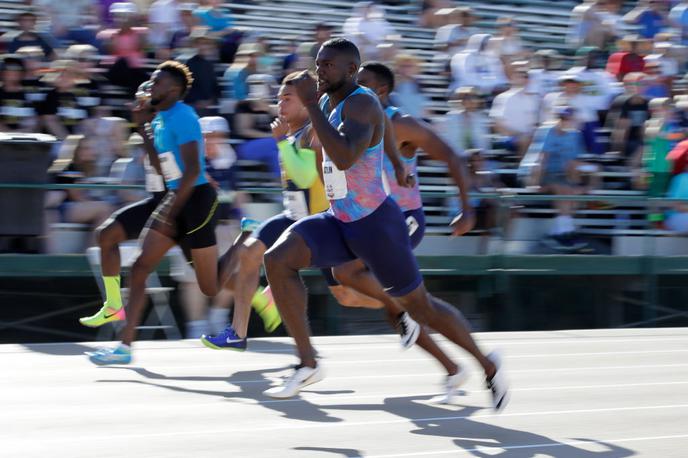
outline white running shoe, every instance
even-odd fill
[[[265,391],[264,394],[270,397],[280,399],[289,398],[297,395],[302,388],[320,381],[324,378],[324,372],[318,364],[315,368],[306,367],[306,366],[297,367],[292,375],[280,386],[273,387]]]
[[[467,369],[463,367],[459,367],[459,369],[457,373],[453,375],[447,376],[445,383],[445,394],[440,398],[439,402],[443,404],[451,404],[456,393],[459,387],[465,384],[468,379],[469,373]]]
[[[398,329],[401,337],[403,349],[407,349],[414,345],[418,338],[421,330],[420,325],[414,320],[410,316],[407,312],[402,312],[402,313],[397,320]]]
[[[486,357],[495,364],[497,370],[494,376],[490,379],[486,381],[487,387],[491,392],[494,410],[498,412],[502,411],[505,408],[509,401],[510,397],[508,390],[508,385],[501,362],[501,355],[497,352],[492,352]]]

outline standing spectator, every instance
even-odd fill
[[[506,147],[520,157],[524,155],[531,141],[539,117],[540,103],[538,95],[530,90],[528,84],[528,74],[524,67],[512,72],[511,89],[496,96],[489,115],[494,123],[495,132],[507,138]]]
[[[239,159],[246,160],[254,160],[264,163],[275,178],[279,179],[280,173],[277,145],[272,136],[270,125],[275,116],[270,105],[272,78],[268,75],[255,74],[248,77],[247,81],[249,88],[248,97],[237,104],[233,120],[234,124],[233,132],[235,137],[244,140],[237,148],[236,152]]]
[[[641,26],[639,32],[640,36],[647,39],[651,39],[669,25],[668,18],[665,9],[665,0],[638,0],[637,6],[626,14],[622,19],[627,23]]]
[[[543,101],[543,119],[547,120],[556,121],[559,107],[571,107],[573,111],[573,119],[576,123],[576,128],[582,132],[587,151],[592,154],[601,154],[603,153],[596,139],[596,130],[600,128],[597,111],[596,100],[584,94],[582,81],[578,74],[572,74],[566,73],[560,77],[561,92],[548,94]]]
[[[648,174],[648,195],[652,197],[662,197],[666,193],[671,176],[672,163],[667,156],[683,137],[683,132],[673,116],[671,100],[667,98],[655,98],[650,101],[649,106],[652,117],[645,123],[645,146],[642,159],[644,171]]]
[[[608,60],[606,68],[607,72],[616,77],[618,81],[623,81],[626,75],[633,72],[641,72],[644,70],[645,62],[643,58],[639,53],[640,47],[645,42],[633,34],[625,37],[620,43],[621,50],[611,55]]]
[[[576,49],[583,46],[595,46],[601,49],[605,49],[607,44],[612,38],[614,33],[609,25],[605,24],[603,12],[600,5],[601,1],[597,0],[584,0],[582,4],[578,5],[573,9],[571,17],[571,24],[567,40],[570,45]]]
[[[315,41],[311,47],[309,53],[313,60],[315,60],[318,52],[323,43],[327,41],[332,38],[332,32],[333,28],[329,23],[321,22],[316,24],[314,33]]]
[[[178,31],[183,27],[181,18],[180,5],[177,0],[155,0],[150,6],[148,13],[148,23],[150,30],[148,34],[148,41],[158,54],[161,50],[164,54],[168,48],[173,36]],[[160,57],[169,58],[169,53]]]
[[[678,30],[679,34],[679,43],[683,45],[688,45],[688,0],[681,0],[670,10],[669,19],[672,26]]]
[[[489,51],[488,46],[491,38],[490,34],[477,34],[470,37],[465,50],[453,56],[451,63],[452,77],[452,88],[463,86],[475,86],[482,95],[491,95],[506,86],[508,82],[503,69],[501,61]]]
[[[513,62],[522,58],[526,55],[524,47],[518,33],[517,25],[513,18],[504,16],[499,18],[496,23],[499,32],[491,39],[490,46],[492,50],[501,60],[506,68]]]
[[[80,76],[76,62],[68,60],[57,60],[52,63],[50,70],[40,81],[53,87],[47,93],[44,101],[38,105],[37,111],[44,129],[59,139],[65,139],[68,134],[76,133],[80,128],[80,124],[89,117],[86,108],[80,105],[74,92],[78,85],[89,83]]]
[[[37,119],[33,104],[28,98],[26,90],[22,83],[25,77],[25,66],[23,60],[18,56],[10,56],[5,56],[2,62],[2,85],[0,88],[0,131],[5,132],[35,132],[37,125]]]
[[[36,31],[37,16],[32,11],[25,11],[17,15],[16,20],[20,30],[16,32],[9,32],[3,36],[3,41],[7,42],[9,40],[7,47],[8,53],[16,53],[21,47],[38,46],[42,49],[45,56],[52,60],[55,56],[53,48],[49,43],[48,39]]]
[[[541,149],[537,181],[543,192],[556,195],[575,195],[583,193],[584,189],[580,183],[580,163],[579,158],[584,152],[583,135],[575,128],[574,111],[571,107],[557,107],[556,114],[556,123],[550,127],[543,127],[545,134]],[[565,251],[574,251],[582,248],[586,245],[575,236],[576,228],[572,217],[574,210],[575,203],[570,201],[556,201],[554,205],[558,213],[551,226],[550,231],[545,243],[555,249]]]
[[[644,142],[644,128],[645,122],[649,117],[649,109],[648,100],[643,95],[644,77],[643,73],[629,73],[624,79],[624,93],[615,98],[607,118],[607,125],[611,130],[611,144],[612,150],[623,154],[626,158],[637,157],[642,149]]]
[[[681,235],[688,234],[688,203],[684,202],[676,202],[671,204],[672,209],[666,213],[665,225],[667,229]],[[675,199],[688,199],[688,169],[684,169],[684,171],[672,178],[667,195],[667,197]]]
[[[486,151],[490,149],[489,134],[489,121],[481,106],[481,100],[476,90],[470,87],[456,89],[449,104],[457,107],[444,115],[436,124],[438,132],[442,137],[454,150],[457,154],[464,155],[470,150]]]
[[[111,5],[110,10],[115,24],[115,28],[101,31],[97,36],[105,45],[109,58],[105,60],[105,64],[110,66],[108,73],[108,78],[112,84],[124,87],[133,95],[140,84],[148,79],[147,73],[142,69],[146,44],[145,37],[148,31],[146,27],[135,27],[137,12],[136,6],[132,3],[124,2],[118,2]]]
[[[220,94],[220,90],[215,71],[213,62],[216,58],[217,52],[217,45],[215,40],[210,34],[209,30],[205,27],[195,27],[190,36],[195,49],[195,54],[185,62],[193,76],[193,82],[185,98],[185,102],[195,108],[199,115],[205,114],[217,101]]]
[[[395,88],[391,96],[394,103],[397,106],[405,113],[416,118],[422,118],[426,116],[427,110],[428,99],[422,92],[419,84],[416,79],[420,72],[419,61],[416,57],[410,54],[399,54],[395,60]]]
[[[576,53],[576,57],[579,65],[572,68],[565,73],[575,75],[582,83],[582,93],[589,99],[591,106],[596,110],[601,123],[606,118],[606,114],[610,107],[613,99],[623,91],[614,78],[609,73],[604,70],[604,56],[599,48],[591,47],[585,47],[579,49]]]
[[[529,91],[539,94],[541,98],[552,92],[556,92],[559,87],[559,78],[561,74],[560,70],[562,57],[554,50],[550,49],[543,49],[535,52],[533,63],[533,67],[529,71]]]
[[[239,47],[236,60],[224,73],[223,78],[226,84],[226,90],[224,97],[227,99],[238,101],[244,100],[248,95],[248,85],[247,80],[249,76],[256,73],[258,60],[260,53],[260,49],[254,44],[244,43]]]
[[[224,8],[221,7],[221,0],[202,0],[200,6],[194,11],[194,15],[198,18],[200,25],[208,27],[213,32],[222,32],[232,27],[233,25],[233,19]]]

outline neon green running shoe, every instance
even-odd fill
[[[269,286],[260,291],[257,291],[253,298],[252,305],[263,321],[266,332],[270,333],[276,330],[282,322],[281,317],[280,316]]]
[[[126,317],[125,311],[123,307],[116,309],[104,304],[98,312],[91,316],[79,318],[79,321],[82,325],[95,328],[110,322],[121,321],[125,319]]]

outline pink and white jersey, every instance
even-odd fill
[[[414,174],[416,178],[414,187],[410,188],[401,187],[397,182],[393,165],[386,154],[384,154],[383,167],[386,182],[390,195],[404,212],[417,209],[422,207],[422,201],[419,188],[417,170],[417,154],[410,158],[400,156],[407,170]],[[385,107],[385,114],[391,121],[396,115],[400,114],[399,108],[392,106]]]
[[[387,197],[383,184],[382,171],[382,164],[384,153],[383,141],[381,140],[378,144],[367,149],[359,159],[348,169],[343,171],[338,169],[328,156],[326,151],[323,147],[323,176],[326,195],[330,202],[330,210],[337,219],[344,222],[351,222],[359,220],[374,212]],[[357,94],[368,94],[376,97],[372,91],[362,87],[358,87],[335,107],[332,111],[329,111],[329,96],[324,94],[320,101],[320,107],[327,116],[331,125],[338,129],[342,124],[342,111],[347,98]]]

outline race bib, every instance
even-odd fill
[[[304,191],[283,191],[283,204],[287,215],[290,219],[297,220],[301,219],[309,215],[309,213]]]
[[[154,193],[163,192],[165,189],[163,178],[151,168],[149,169],[147,168],[145,176],[145,188],[147,192]]]
[[[412,236],[419,228],[419,224],[415,218],[416,217],[410,216],[409,215],[406,220],[409,236]]]
[[[166,152],[159,155],[160,164],[165,180],[168,182],[174,181],[179,179],[183,176],[180,168],[173,153],[171,152]]]
[[[323,178],[326,195],[329,200],[337,200],[345,198],[347,196],[348,190],[345,172],[338,169],[334,163],[324,154],[323,167]]]

